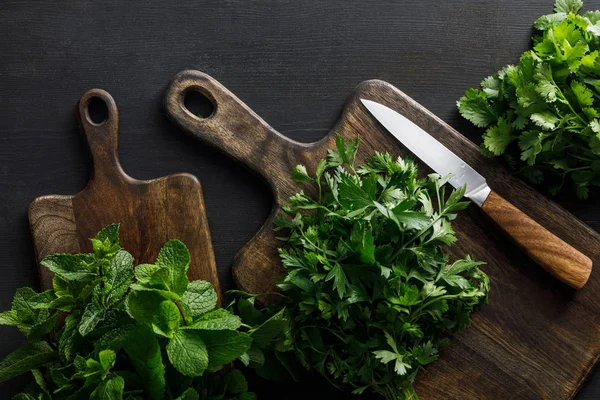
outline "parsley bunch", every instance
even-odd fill
[[[304,368],[317,371],[338,387],[358,393],[373,391],[391,400],[416,398],[411,384],[423,367],[438,358],[438,348],[454,333],[469,326],[471,312],[486,301],[489,289],[489,277],[478,268],[481,263],[468,257],[452,262],[442,249],[457,241],[450,221],[469,203],[461,201],[465,188],[455,190],[446,197],[445,184],[449,180],[432,174],[424,180],[417,178],[417,167],[413,162],[377,152],[357,169],[354,165],[359,139],[346,142],[337,136],[337,149],[329,151],[328,158],[319,162],[314,175],[310,175],[304,166],[298,165],[291,176],[306,185],[305,189],[290,198],[276,222],[276,230],[285,233],[280,255],[287,274],[279,286],[283,294],[282,301],[269,307],[270,312],[284,312],[288,323],[280,342],[275,347],[276,357],[281,360],[286,353],[293,352]]]
[[[255,400],[242,373],[235,369],[222,373],[214,373],[238,358],[245,359],[252,343],[251,335],[239,330],[243,328],[240,318],[217,306],[217,295],[212,285],[204,280],[189,282],[186,273],[190,263],[190,255],[185,245],[177,240],[169,241],[161,250],[155,263],[133,266],[133,257],[119,246],[118,225],[109,225],[92,240],[94,254],[57,254],[46,257],[41,264],[54,273],[52,289],[39,294],[29,288],[21,288],[16,293],[11,310],[0,313],[0,325],[16,326],[28,339],[28,343],[5,358],[0,364],[0,381],[31,371],[36,382],[26,392],[15,397],[20,400],[77,399],[216,399]]]
[[[469,89],[457,103],[461,114],[478,127],[488,127],[483,136],[482,153],[491,156],[502,156],[515,171],[534,184],[544,183],[552,195],[558,193],[567,181],[573,185],[578,196],[583,199],[588,197],[590,186],[600,186],[600,11],[587,12],[582,15],[578,14],[582,6],[582,0],[556,0],[555,13],[541,17],[533,24],[541,33],[533,37],[534,49],[524,53],[518,65],[509,65],[481,82],[481,90]]]

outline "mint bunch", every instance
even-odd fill
[[[600,185],[600,11],[591,11],[580,15],[582,0],[556,0],[555,13],[540,17],[533,26],[541,33],[533,37],[533,50],[524,53],[517,65],[509,65],[481,82],[481,90],[469,89],[457,103],[460,114],[475,125],[487,129],[483,135],[482,153],[489,156],[502,156],[513,170],[533,184],[543,184],[551,194],[557,194],[565,184],[573,187],[578,197],[587,199],[591,187]]]
[[[57,254],[46,257],[41,264],[54,273],[52,289],[39,294],[29,288],[18,289],[11,310],[0,313],[0,324],[17,327],[28,339],[28,343],[5,358],[0,364],[0,380],[6,380],[31,370],[35,382],[26,392],[15,397],[20,400],[70,399],[228,399],[255,400],[242,373],[238,370],[216,373],[236,359],[247,359],[252,342],[251,335],[243,332],[240,318],[217,306],[217,294],[209,281],[188,281],[186,273],[190,263],[190,253],[182,242],[172,239],[162,248],[154,264],[141,264],[134,268],[134,257],[120,247],[118,236],[119,224],[105,227],[92,241],[94,252],[90,254]]]
[[[337,387],[357,393],[372,391],[392,400],[417,398],[411,385],[425,366],[437,359],[439,347],[445,344],[451,335],[469,326],[471,313],[486,302],[489,289],[489,277],[478,268],[482,263],[469,258],[451,261],[443,249],[457,241],[450,222],[469,204],[463,201],[464,188],[445,193],[445,184],[449,178],[432,175],[423,180],[418,178],[416,165],[411,160],[395,159],[389,154],[374,153],[360,168],[354,165],[359,143],[358,139],[347,142],[337,136],[337,148],[318,164],[314,174],[309,174],[304,166],[296,166],[291,177],[305,185],[304,190],[291,197],[275,223],[283,245],[279,253],[287,274],[279,286],[283,296],[280,301],[259,312],[242,303],[251,310],[242,314],[242,320],[249,321],[247,315],[265,319],[264,314],[281,314],[288,323],[282,325],[275,345],[271,347],[272,360],[282,366],[270,370],[279,373],[286,370],[296,378],[298,366],[321,374]]]

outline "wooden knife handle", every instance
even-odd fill
[[[553,234],[516,207],[492,190],[481,208],[530,258],[541,266],[548,272],[563,282],[576,289],[581,289],[586,283],[592,270],[592,260]]]
[[[243,102],[214,78],[199,71],[185,70],[176,75],[169,84],[165,93],[163,103],[168,117],[179,127],[193,136],[217,148],[229,156],[242,162],[252,169],[261,173],[269,181],[283,170],[289,173],[288,161],[295,156],[298,149],[307,145],[293,141],[282,135],[272,128]],[[211,101],[213,108],[212,114],[205,118],[195,115],[185,107],[185,95],[191,91],[197,91]]]

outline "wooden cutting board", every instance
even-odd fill
[[[489,304],[473,315],[473,326],[455,337],[437,362],[433,363],[418,380],[417,391],[421,399],[571,399],[600,355],[600,272],[593,270],[588,283],[582,290],[576,291],[559,282],[533,263],[494,227],[475,206],[470,206],[454,223],[459,240],[451,250],[453,257],[462,257],[467,253],[488,263],[484,268],[492,282]],[[408,152],[371,117],[359,102],[360,98],[375,100],[400,112],[431,134],[484,175],[493,189],[563,239],[591,257],[596,266],[600,265],[600,235],[566,211],[514,177],[498,164],[481,156],[478,147],[399,90],[386,82],[373,80],[361,83],[349,97],[338,122],[323,140],[309,144],[294,142],[279,134],[239,99],[214,79],[197,71],[183,71],[174,78],[166,91],[165,104],[167,114],[178,126],[198,139],[211,144],[263,176],[274,193],[273,211],[259,232],[239,251],[233,262],[233,276],[241,290],[257,293],[273,290],[274,276],[281,272],[276,251],[278,245],[272,229],[272,219],[283,202],[302,187],[288,177],[295,164],[303,164],[313,171],[318,160],[325,156],[327,148],[334,148],[334,134],[338,133],[348,139],[361,136],[360,158],[376,150],[406,156]],[[206,119],[197,118],[184,107],[184,95],[191,90],[200,91],[214,104],[214,113]]]
[[[118,110],[113,98],[105,90],[93,89],[85,93],[79,103],[78,114],[81,131],[85,136],[90,150],[93,167],[92,175],[86,187],[76,195],[50,195],[39,197],[32,202],[29,209],[29,219],[38,263],[48,254],[92,252],[90,240],[102,228],[113,223],[120,223],[120,245],[134,256],[136,264],[154,262],[161,247],[170,239],[178,239],[184,242],[191,252],[191,263],[187,274],[191,280],[202,279],[212,282],[220,296],[218,276],[200,182],[193,175],[182,173],[142,182],[130,177],[123,171],[118,158]],[[94,123],[90,116],[89,105],[93,99],[106,104],[106,118],[104,122]],[[39,268],[42,289],[51,288],[51,273],[45,268]]]

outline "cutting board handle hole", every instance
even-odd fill
[[[200,92],[192,89],[186,92],[184,96],[184,104],[186,109],[191,113],[199,118],[208,118],[213,114],[214,110],[214,106],[211,100],[206,96]]]
[[[86,116],[89,122],[93,124],[98,126],[105,122],[108,118],[108,108],[104,100],[95,96],[90,99],[86,108]]]

